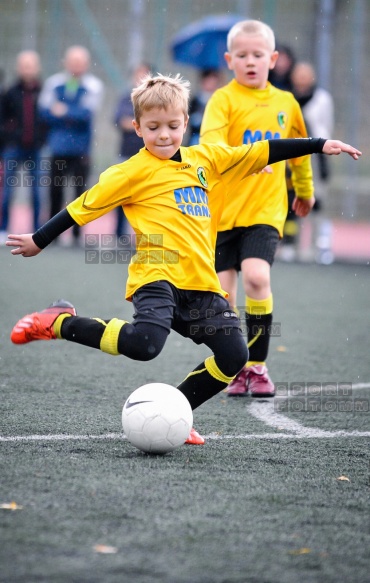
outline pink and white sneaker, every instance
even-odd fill
[[[247,387],[246,383],[248,374],[248,370],[245,366],[236,376],[231,382],[228,386],[226,390],[228,396],[232,397],[247,396]]]
[[[268,374],[268,368],[264,365],[254,365],[246,369],[246,390],[251,396],[255,398],[259,398],[274,397],[275,393],[275,387],[273,383]]]

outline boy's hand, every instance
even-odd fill
[[[313,197],[306,199],[295,197],[295,198],[292,204],[292,208],[297,216],[302,217],[303,217],[307,216],[312,209],[315,203],[315,198]]]
[[[342,152],[348,153],[353,159],[357,160],[363,153],[350,145],[338,140],[327,140],[324,145],[322,152],[328,155],[338,155]]]
[[[32,234],[27,234],[17,235],[9,234],[6,242],[6,246],[11,247],[17,247],[10,252],[14,255],[21,255],[25,257],[31,257],[36,255],[40,253],[41,249],[35,244],[32,238]]]

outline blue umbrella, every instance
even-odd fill
[[[219,69],[227,66],[224,58],[224,54],[227,49],[226,43],[229,30],[235,23],[244,19],[236,15],[224,14],[208,16],[190,24],[182,29],[173,37],[170,47],[173,59],[176,62],[187,64],[200,69]]]

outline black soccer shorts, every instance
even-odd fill
[[[254,225],[249,227],[236,227],[231,230],[219,232],[217,237],[216,248],[215,266],[217,273],[231,269],[235,269],[238,273],[241,269],[241,263],[244,259],[253,258],[258,258],[266,261],[272,266],[279,240],[279,233],[274,227],[267,225]]]
[[[168,330],[172,329],[183,336],[191,339],[197,344],[203,344],[206,338],[213,335],[219,330],[223,330],[226,336],[231,329],[241,329],[239,317],[230,307],[229,303],[222,295],[211,292],[183,290],[177,288],[165,280],[147,284],[137,290],[133,296],[133,303],[135,310],[132,324],[145,323],[155,324]]]

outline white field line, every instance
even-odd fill
[[[251,402],[247,409],[250,414],[267,425],[291,433],[270,433],[235,435],[224,435],[212,434],[205,436],[205,439],[212,440],[243,440],[272,439],[270,440],[283,439],[322,438],[349,437],[370,437],[370,431],[327,431],[314,428],[305,427],[299,423],[289,418],[274,411],[274,401],[256,401]],[[101,440],[127,439],[123,433],[108,433],[99,435],[82,435],[64,434],[12,436],[0,436],[0,442],[62,441],[77,441],[82,440],[86,441]],[[359,383],[352,385],[352,389],[357,389],[370,388],[370,383]]]
[[[356,384],[352,384],[351,387],[353,389],[359,389],[370,388],[370,383],[358,383]]]
[[[215,433],[204,436],[206,440],[268,440],[289,439],[318,438],[353,437],[370,437],[370,432],[350,431],[341,431],[329,432],[312,429],[311,431],[303,431],[292,433],[263,433],[239,435],[220,435]],[[71,434],[41,435],[9,436],[0,436],[0,443],[9,442],[17,443],[22,442],[27,442],[83,441],[106,440],[126,440],[124,433],[109,433],[98,435],[75,435]]]
[[[247,408],[248,413],[257,419],[269,426],[284,431],[294,433],[296,437],[305,438],[309,437],[316,438],[356,435],[360,436],[370,436],[370,432],[349,432],[340,430],[333,432],[315,428],[307,427],[292,419],[275,411],[275,407],[274,400],[266,400],[260,401],[254,400]],[[352,385],[352,389],[357,389],[370,388],[370,383],[360,383]],[[279,398],[280,402],[288,400]]]
[[[121,439],[126,439],[124,434],[118,433],[106,433],[108,434],[96,435],[60,434],[40,435],[10,436],[0,436],[0,442],[16,442],[39,441],[70,441],[77,440],[75,441],[84,440],[86,441],[91,440],[98,440]]]
[[[345,437],[353,436],[370,437],[370,431],[366,432],[354,431],[351,432],[342,430],[334,431],[328,431],[315,428],[306,427],[290,418],[275,412],[273,402],[259,401],[253,401],[247,408],[249,414],[271,427],[284,431],[290,432],[290,435],[284,434],[287,437],[310,438],[322,438]],[[278,435],[282,437],[283,433]]]

